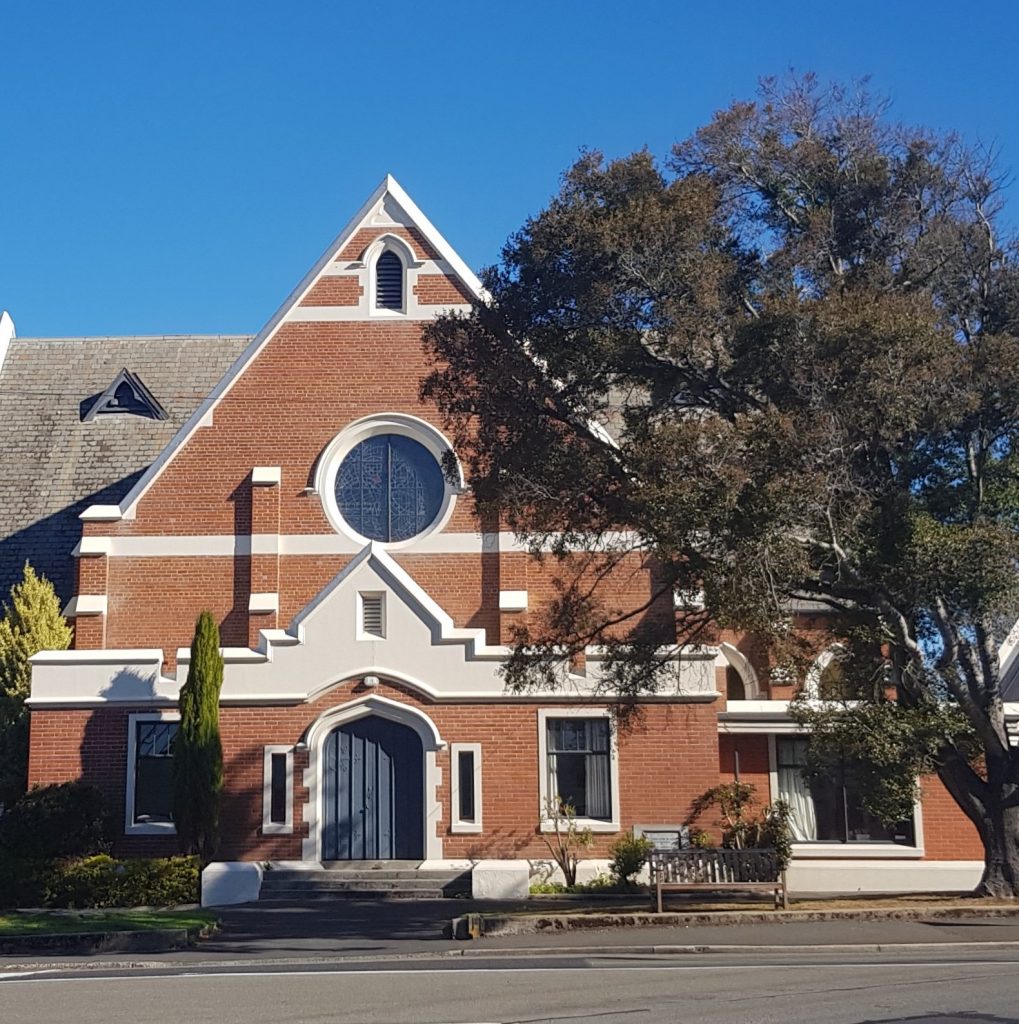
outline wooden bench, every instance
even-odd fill
[[[649,857],[650,881],[657,900],[657,913],[663,912],[663,892],[724,891],[764,891],[773,893],[775,909],[789,909],[784,870],[781,866],[776,851],[768,849],[734,850],[728,849],[690,849],[654,850]]]

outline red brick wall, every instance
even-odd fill
[[[984,860],[983,846],[977,830],[936,776],[927,776],[922,781],[922,806],[925,859],[938,860]]]
[[[444,856],[545,857],[548,852],[536,830],[540,806],[538,763],[538,708],[549,704],[442,704],[426,701],[402,687],[384,682],[377,693],[422,709],[434,721],[444,741],[482,744],[483,834],[477,835],[450,834],[450,771],[448,747],[436,756],[442,777],[439,794],[443,812],[437,833],[443,837]],[[346,682],[309,704],[285,707],[224,707],[220,710],[226,785],[221,821],[223,858],[299,859],[304,836],[303,813],[308,792],[302,786],[307,754],[295,753],[294,835],[261,837],[264,745],[294,743],[322,712],[363,694]],[[635,824],[671,823],[685,818],[692,800],[717,781],[716,725],[713,706],[651,704],[618,738],[619,785],[623,832]],[[126,770],[128,713],[145,709],[104,707],[95,710],[33,711],[30,784],[46,784],[81,777],[103,788],[122,816]],[[121,837],[117,846],[121,853],[167,853],[175,841],[159,837]],[[604,857],[617,834],[598,836],[589,856]]]

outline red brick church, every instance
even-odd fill
[[[481,289],[477,278],[398,184],[387,176],[259,333],[252,338],[19,339],[0,342],[0,449],[19,489],[43,491],[36,505],[11,502],[0,552],[8,576],[29,557],[62,588],[76,632],[73,650],[38,654],[32,667],[30,783],[44,784],[82,777],[104,788],[121,813],[121,853],[162,854],[176,851],[169,787],[176,704],[196,615],[208,607],[220,624],[225,660],[221,723],[226,778],[221,855],[224,861],[295,862],[311,867],[335,860],[404,860],[445,867],[486,861],[545,862],[545,802],[556,793],[569,798],[597,838],[585,869],[601,869],[612,841],[631,828],[678,827],[696,796],[739,771],[764,800],[782,797],[791,803],[796,841],[789,882],[793,890],[966,889],[980,879],[983,852],[974,830],[936,780],[926,780],[913,819],[889,830],[863,812],[857,794],[837,780],[806,784],[799,770],[805,741],[786,712],[796,685],[816,685],[830,652],[798,684],[766,686],[752,646],[739,637],[675,655],[673,691],[647,699],[638,728],[617,731],[607,702],[596,698],[598,652],[560,693],[508,694],[499,674],[513,627],[542,612],[554,571],[496,523],[478,522],[464,479],[450,479],[440,466],[449,446],[437,411],[419,400],[419,384],[429,368],[420,340],[422,326],[442,311],[465,309]],[[650,568],[636,559],[618,600],[641,602],[651,593]],[[31,381],[49,394],[34,426],[23,420]],[[818,609],[803,608],[801,625],[823,628]]]

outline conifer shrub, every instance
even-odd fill
[[[219,726],[219,698],[224,674],[218,627],[210,612],[203,611],[196,622],[188,674],[179,696],[180,722],[174,745],[174,820],[184,853],[197,853],[204,864],[211,861],[218,845],[220,800],[223,782],[223,765]]]

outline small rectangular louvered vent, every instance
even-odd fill
[[[384,608],[384,594],[362,594],[361,599],[361,609],[362,615],[361,630],[363,634],[381,638],[385,637]]]
[[[403,263],[395,253],[388,251],[379,256],[376,266],[376,308],[401,311],[403,305]]]

